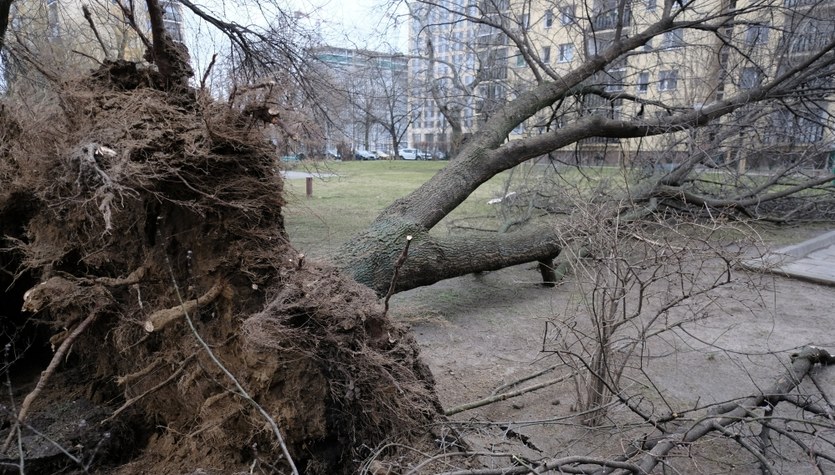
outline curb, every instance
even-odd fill
[[[794,245],[781,248],[767,254],[760,258],[750,259],[742,262],[742,267],[752,271],[768,272],[788,277],[792,277],[817,283],[831,285],[835,285],[835,274],[822,273],[809,269],[803,269],[809,265],[794,265],[794,262],[804,258],[814,252],[835,245],[835,231],[831,231]]]

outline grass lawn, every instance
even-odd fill
[[[284,210],[286,228],[292,244],[299,250],[315,257],[324,257],[332,253],[351,236],[367,227],[384,207],[417,188],[450,162],[444,161],[358,161],[292,164],[293,170],[335,175],[314,180],[312,198],[305,197],[305,179],[289,179],[285,181],[287,205]],[[441,235],[448,233],[451,222],[495,229],[499,223],[496,206],[487,205],[487,201],[504,195],[505,185],[511,175],[510,171],[498,175],[480,187],[462,204],[432,230],[432,234]],[[561,180],[557,181],[557,186],[567,188],[579,187],[581,193],[603,183],[608,189],[622,187],[623,179],[620,170],[614,167],[588,167],[581,170],[566,167],[561,170]],[[526,165],[513,171],[513,183],[508,190],[518,190],[526,184],[534,186],[547,168],[541,165]],[[798,230],[760,224],[755,226],[767,242],[791,242],[797,239]],[[472,221],[461,221],[466,217],[482,217]],[[715,181],[720,178],[707,176]]]
[[[449,162],[443,161],[397,161],[363,161],[329,162],[315,166],[302,164],[295,167],[295,171],[306,171],[337,175],[332,177],[314,178],[312,198],[305,198],[305,179],[289,179],[285,181],[286,198],[288,202],[284,210],[286,227],[293,245],[298,249],[314,256],[323,256],[333,251],[349,237],[365,228],[385,206],[414,190],[429,179]],[[503,175],[499,175],[483,185],[432,231],[445,234],[447,228],[444,223],[466,216],[495,214],[495,210],[485,202],[502,194]]]

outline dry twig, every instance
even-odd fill
[[[384,300],[384,310],[383,315],[386,316],[389,308],[389,301],[394,292],[399,275],[400,270],[404,263],[407,257],[410,244],[413,238],[413,235],[406,235],[406,244],[402,252],[394,266],[393,274],[390,286]]]
[[[512,398],[550,386],[564,381],[569,378],[574,376],[577,372],[572,373],[558,378],[549,380],[535,385],[504,393],[496,394],[480,400],[454,407],[445,411],[445,416],[450,416],[464,411],[469,410]]]

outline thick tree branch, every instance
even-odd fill
[[[816,186],[830,182],[835,179],[835,175],[831,174],[826,174],[820,177],[799,183],[776,192],[770,193],[744,198],[715,198],[707,196],[703,196],[684,189],[680,187],[676,187],[661,185],[655,190],[655,196],[662,197],[674,197],[691,204],[713,208],[738,208],[740,209],[764,203],[786,197],[802,191],[810,189]]]
[[[383,210],[367,232],[346,244],[342,252],[348,258],[341,261],[358,280],[379,290],[381,283],[390,282],[391,264],[395,258],[391,250],[384,251],[388,264],[381,262],[369,251],[355,252],[367,245],[377,248],[382,235],[388,243],[408,234],[417,235],[431,229],[483,184],[498,174],[525,162],[590,138],[642,139],[646,137],[669,135],[723,122],[734,113],[760,103],[784,101],[788,97],[797,97],[800,89],[812,79],[830,71],[835,61],[835,40],[823,45],[813,54],[805,56],[759,87],[730,89],[723,98],[698,107],[672,107],[661,103],[652,105],[668,111],[668,115],[660,117],[642,115],[629,121],[609,118],[601,115],[572,116],[567,125],[546,132],[508,141],[509,136],[515,127],[572,97],[581,97],[595,87],[598,95],[607,96],[593,80],[595,75],[664,33],[679,29],[693,29],[719,36],[742,10],[684,15],[696,3],[671,1],[665,7],[666,13],[656,22],[629,36],[616,37],[605,49],[592,54],[565,74],[535,84],[528,90],[520,92],[489,116],[452,162],[422,186]],[[625,203],[639,203],[657,196],[670,196],[672,187],[691,202],[698,202],[700,191],[689,188],[688,178],[699,164],[706,160],[708,154],[696,152],[679,161],[677,168],[660,178],[652,177],[624,198]],[[826,182],[830,178],[820,177],[806,183],[779,190],[768,188],[755,195],[737,198],[730,204],[727,193],[717,201],[707,195],[702,200],[705,206],[734,206],[742,212],[761,201],[760,195],[775,203],[807,187]],[[456,272],[453,246],[440,257],[451,263],[442,273],[436,273],[434,266],[425,267],[432,277],[426,279],[426,284],[469,272],[470,266],[465,264]],[[470,21],[494,23],[505,20],[465,18]],[[396,228],[401,235],[388,235]],[[609,94],[612,101],[622,98]],[[764,7],[758,4],[747,9]]]

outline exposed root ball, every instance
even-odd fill
[[[0,124],[9,124],[9,142],[0,142],[0,173],[8,185],[0,194],[1,263],[12,275],[1,306],[25,307],[23,316],[49,330],[54,343],[93,313],[96,322],[75,341],[67,368],[75,374],[54,391],[75,391],[94,401],[105,401],[125,420],[140,420],[157,429],[136,439],[147,443],[139,456],[121,469],[125,473],[187,473],[199,468],[224,474],[254,466],[284,468],[286,463],[268,423],[248,398],[264,407],[283,432],[292,457],[305,473],[352,473],[369,450],[393,434],[412,435],[439,413],[430,375],[418,358],[417,346],[407,334],[385,318],[373,293],[326,267],[308,263],[300,269],[289,257],[295,255],[286,238],[282,218],[282,184],[271,147],[263,140],[256,122],[225,105],[150,89],[138,70],[119,63],[97,72],[93,79],[66,84],[39,107],[12,111],[0,107]],[[185,319],[189,319],[221,363],[238,378],[247,394],[241,394],[198,342]],[[54,398],[44,397],[34,403],[33,414],[47,413]]]

